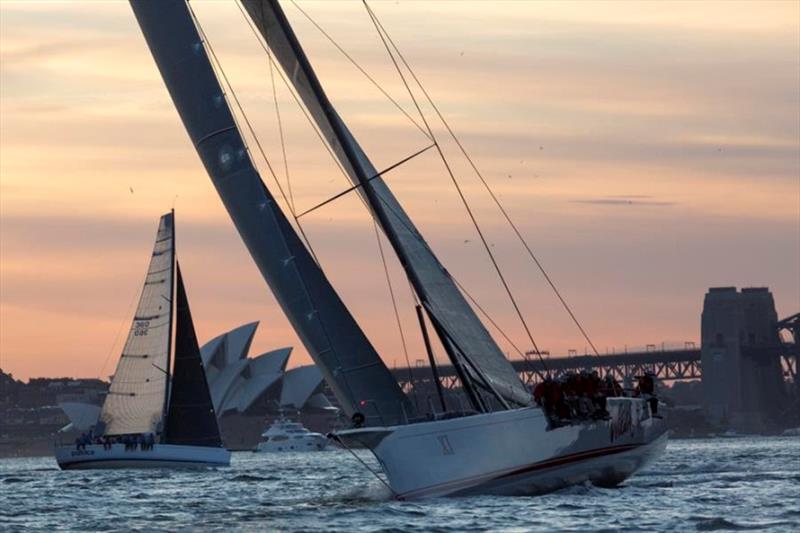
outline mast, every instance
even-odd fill
[[[367,201],[374,216],[383,230],[432,322],[452,362],[465,370],[464,383],[471,380],[493,394],[497,394],[501,404],[529,405],[531,401],[529,392],[458,288],[451,276],[440,262],[335,110],[324,90],[277,0],[242,0],[244,7],[290,80],[353,184]]]
[[[420,304],[416,304],[415,309],[419,322],[425,348],[428,357],[433,379],[442,410],[447,412],[447,407],[444,396],[434,355],[432,350],[423,312]]]
[[[171,97],[194,146],[246,246],[285,314],[337,397],[348,417],[360,411],[366,418],[366,424],[401,424],[414,409],[391,373],[364,334],[258,175],[187,5],[184,1],[131,0],[130,4]]]
[[[169,315],[170,317],[168,331],[168,338],[166,364],[164,369],[166,376],[166,388],[164,396],[164,403],[161,426],[163,433],[167,424],[167,418],[169,414],[169,404],[171,392],[171,373],[172,363],[171,365],[173,340],[172,334],[173,330],[175,290],[174,272],[176,263],[176,240],[174,208],[170,212],[172,223],[172,247],[171,251],[172,261],[172,267],[170,271],[170,279],[169,284],[170,288],[169,303]]]

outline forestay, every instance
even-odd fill
[[[188,8],[185,2],[131,1],[131,5],[153,56],[188,133],[227,210],[262,274],[292,325],[339,400],[344,411],[350,416],[358,410],[366,415],[368,424],[397,424],[411,416],[411,405],[392,375],[352,317],[262,181],[254,167]]]
[[[106,435],[156,432],[162,418],[166,394],[172,312],[172,297],[174,254],[174,215],[170,213],[161,217],[151,259],[135,315],[100,415]]]
[[[495,390],[507,400],[518,405],[528,405],[531,401],[529,392],[462,294],[453,279],[440,262],[381,177],[373,178],[377,172],[328,99],[277,0],[243,0],[243,5],[297,91],[354,185],[360,185],[359,191],[367,201],[391,243],[416,291],[430,314],[450,351],[467,362],[466,368],[480,385],[481,380],[471,367],[477,367],[481,377],[487,379]]]

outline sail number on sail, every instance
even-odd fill
[[[135,322],[134,329],[134,336],[147,336],[148,334],[150,320],[145,320],[143,321],[139,321]]]

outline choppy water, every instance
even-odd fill
[[[800,532],[800,437],[671,441],[664,458],[616,490],[582,486],[535,498],[472,497],[403,502],[391,501],[387,490],[346,452],[281,455],[235,453],[231,468],[205,471],[60,471],[52,458],[0,459],[0,529],[25,531],[56,530],[209,530],[362,531],[567,530],[696,530],[700,531],[762,529]]]

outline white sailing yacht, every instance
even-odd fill
[[[381,172],[377,171],[332,105],[277,0],[241,0],[245,11],[292,87],[353,185],[349,191],[358,191],[394,250],[420,304],[416,308],[427,347],[426,317],[456,371],[471,408],[455,409],[441,397],[443,413],[426,414],[417,412],[326,277],[322,269],[259,176],[209,56],[207,43],[186,1],[131,0],[131,6],[180,117],[227,210],[265,280],[354,426],[334,433],[344,445],[358,444],[369,448],[379,461],[395,496],[402,499],[474,493],[536,494],[587,481],[600,485],[617,485],[659,455],[666,446],[666,428],[662,419],[653,417],[646,402],[637,398],[609,398],[610,420],[593,420],[553,428],[463,294],[384,181]],[[429,350],[432,372],[437,368]],[[378,31],[388,48],[385,32]]]
[[[209,390],[179,266],[175,257],[174,211],[161,217],[147,274],[133,321],[92,437],[70,446],[57,446],[54,454],[61,469],[93,469],[206,466],[228,466],[231,453],[223,447],[220,433]],[[173,322],[175,327],[174,344],[174,366],[170,365],[173,346]]]

